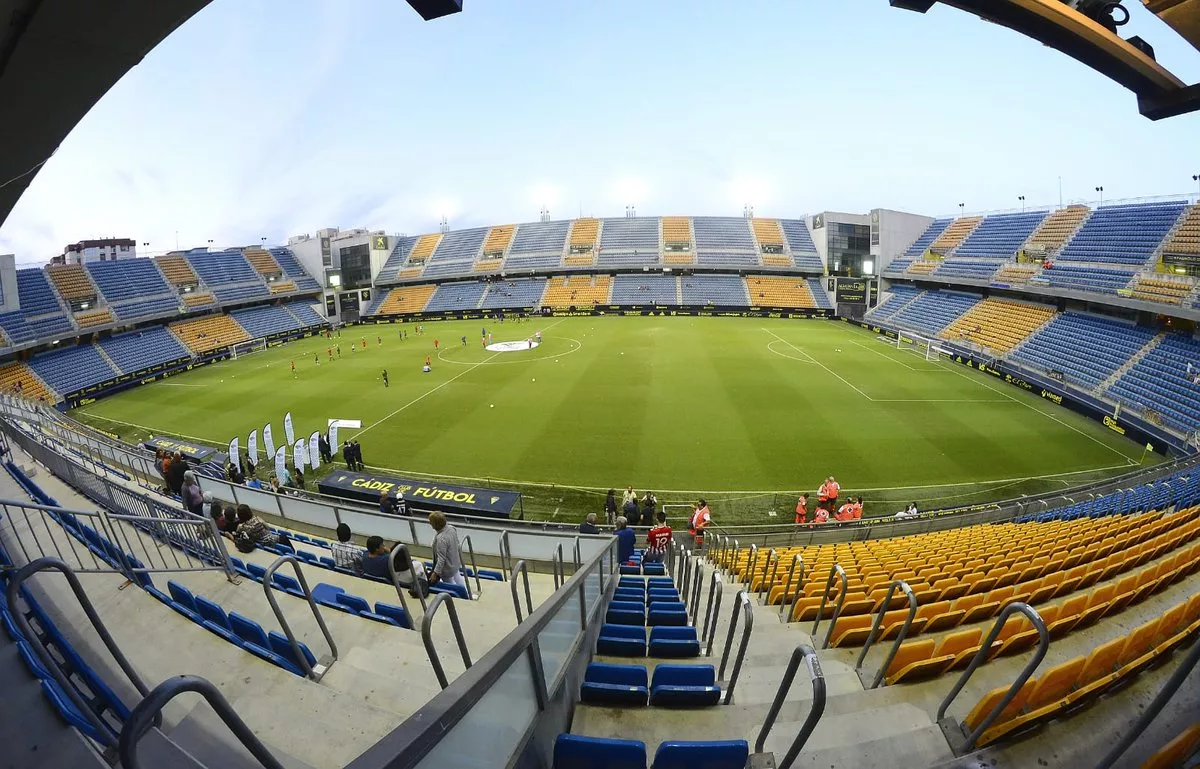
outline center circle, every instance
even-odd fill
[[[486,350],[493,352],[514,352],[531,350],[537,347],[540,343],[530,339],[525,340],[498,342],[486,345]]]

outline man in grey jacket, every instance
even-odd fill
[[[434,564],[429,576],[430,585],[444,582],[467,587],[462,571],[462,567],[459,538],[455,527],[448,525],[443,513],[437,511],[430,513],[428,520],[435,531],[433,545]]]

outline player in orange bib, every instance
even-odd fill
[[[802,524],[806,523],[807,517],[808,494],[802,494],[798,500],[795,511],[795,524]]]

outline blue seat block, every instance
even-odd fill
[[[250,577],[255,580],[261,582],[266,573],[266,568],[260,565],[252,563],[248,563],[246,567]]]
[[[648,594],[648,599],[650,604],[665,602],[680,602],[681,598],[676,590],[659,589],[651,589]]]
[[[665,565],[661,562],[644,562],[642,565],[643,573],[647,575],[666,575]]]
[[[287,575],[276,572],[272,577],[272,583],[274,587],[297,597],[304,597],[304,593],[297,579]]]
[[[319,564],[327,568],[336,568],[336,561],[332,558],[325,556],[319,556],[318,559]]]
[[[385,617],[400,627],[407,629],[413,629],[412,620],[402,607],[382,602],[377,601],[375,605],[375,614]]]
[[[168,583],[168,590],[172,600],[179,605],[193,614],[197,614],[195,600],[190,590],[171,579]]]
[[[651,689],[650,701],[652,705],[672,707],[703,707],[719,704],[721,690],[715,683],[715,668],[711,665],[657,665],[655,669]]]
[[[312,588],[313,598],[320,603],[336,603],[337,596],[345,592],[343,588],[325,583],[319,583]]]
[[[569,734],[562,734],[557,737],[554,748],[553,769],[646,769],[646,745],[639,741],[589,737]]]
[[[743,740],[691,742],[671,741],[661,743],[655,755],[653,765],[654,769],[744,769],[749,759],[749,744]]]
[[[646,655],[646,641],[645,632],[642,626],[615,624],[604,624],[601,629],[597,641],[597,653],[616,656],[632,656],[641,657]]]
[[[672,589],[677,589],[671,577],[664,576],[662,577],[649,577],[647,581],[648,587],[651,589],[661,588]]]
[[[646,587],[646,582],[642,579],[630,577],[619,577],[618,588],[621,589],[638,589],[645,593]]]
[[[440,582],[429,587],[430,592],[436,592],[445,593],[464,600],[470,600],[470,594],[463,586],[450,583]]]
[[[645,591],[629,588],[624,588],[618,587],[614,594],[613,601],[632,601],[644,604],[646,601],[646,595]]]
[[[682,603],[663,603],[652,605],[647,616],[647,624],[651,626],[688,626],[688,615]]]
[[[287,637],[277,631],[271,631],[268,635],[269,649],[283,659],[287,669],[297,675],[303,676],[304,672]],[[316,664],[315,658],[304,642],[298,642],[301,652],[311,667]]]
[[[640,565],[622,564],[619,568],[619,573],[622,575],[637,575],[641,574],[641,569]]]
[[[606,613],[605,624],[634,625],[645,626],[645,605],[639,602],[625,601],[612,601]]]
[[[592,663],[587,666],[581,692],[581,701],[588,703],[631,706],[645,706],[647,698],[647,682],[648,676],[646,667],[639,665],[619,665],[603,663]]]
[[[649,655],[653,657],[674,658],[698,657],[700,653],[700,645],[695,628],[690,626],[656,626],[651,628],[649,648]]]
[[[364,599],[358,596],[342,592],[335,597],[335,601],[357,613],[372,613],[371,605]]]

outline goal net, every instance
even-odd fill
[[[896,342],[898,350],[906,350],[920,355],[929,361],[938,361],[942,355],[949,355],[950,351],[941,346],[939,340],[915,334],[900,332],[897,336]]]
[[[265,339],[259,339],[234,345],[231,350],[231,359],[236,360],[240,357],[256,352],[262,351],[266,349],[266,343]]]

